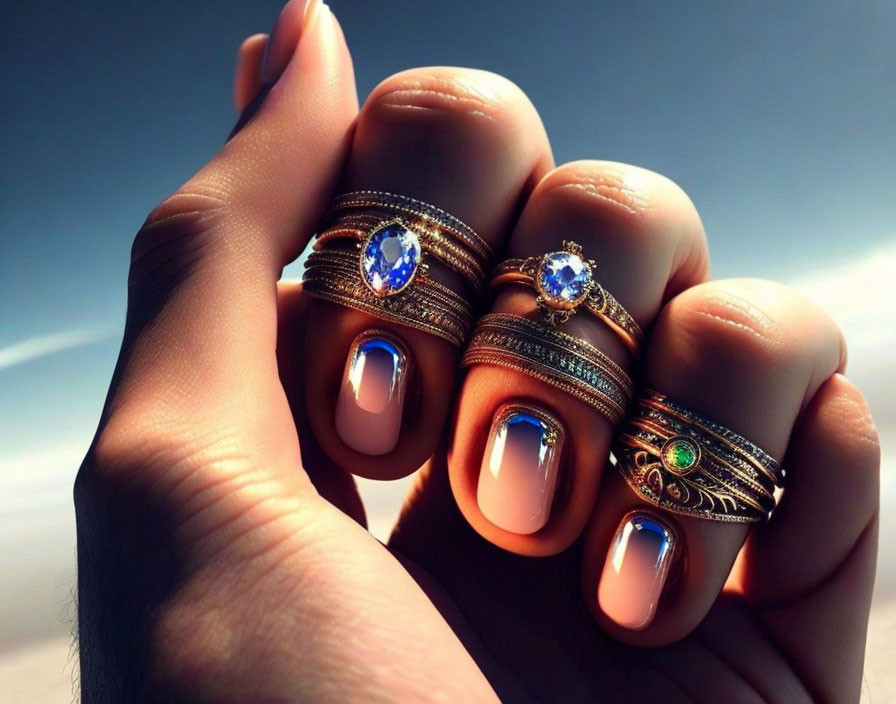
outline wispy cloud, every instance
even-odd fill
[[[115,331],[111,326],[77,328],[25,339],[0,349],[0,371],[43,357],[98,342],[107,339],[113,335]]]
[[[804,274],[791,282],[794,287],[826,310],[843,328],[851,352],[857,352],[864,358],[873,357],[886,358],[891,364],[896,350],[896,328],[893,324],[893,306],[896,299],[896,237],[893,242],[879,247],[854,258]]]

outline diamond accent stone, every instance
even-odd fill
[[[378,296],[391,296],[401,291],[411,283],[420,264],[421,250],[418,234],[400,223],[390,223],[376,230],[371,234],[364,245],[361,255],[361,270],[363,278],[368,287]]]
[[[538,273],[537,287],[548,305],[562,309],[569,309],[581,302],[587,296],[592,280],[592,271],[588,263],[579,255],[573,252],[561,251],[547,254],[543,257]]]

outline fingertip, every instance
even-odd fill
[[[243,112],[261,88],[261,66],[268,39],[268,35],[264,33],[259,33],[246,38],[241,44],[237,52],[234,76],[233,91],[234,106],[238,114]]]
[[[270,38],[263,53],[260,69],[260,78],[263,83],[271,83],[277,80],[291,60],[302,34],[306,31],[316,17],[318,8],[322,3],[318,0],[290,0],[282,9],[273,27]]]

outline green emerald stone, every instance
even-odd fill
[[[674,440],[668,444],[664,451],[664,458],[667,465],[671,468],[679,470],[685,470],[690,468],[697,462],[697,449],[689,440]]]

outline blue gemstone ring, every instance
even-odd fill
[[[562,250],[523,259],[508,259],[499,264],[490,283],[492,287],[508,284],[523,284],[534,288],[537,294],[535,301],[547,321],[552,325],[562,325],[581,307],[601,320],[616,334],[635,357],[639,357],[644,344],[644,335],[639,325],[625,309],[595,278],[596,262],[586,258],[580,245],[571,241],[564,241]]]
[[[538,263],[534,279],[535,287],[539,294],[545,307],[551,311],[570,311],[569,315],[584,301],[595,285],[593,270],[596,266],[594,262],[583,258],[580,247],[574,243],[564,241],[564,251],[554,252],[544,255]]]
[[[377,296],[391,296],[399,293],[412,283],[419,270],[424,271],[431,265],[444,267],[457,275],[473,297],[481,293],[489,269],[491,249],[472,229],[457,218],[434,206],[405,196],[378,191],[359,191],[340,196],[334,202],[315,241],[315,250],[326,249],[342,240],[353,240],[359,244],[361,273],[363,279]]]
[[[362,246],[359,259],[360,271],[363,280],[376,296],[390,296],[398,294],[411,284],[421,264],[421,251],[420,238],[416,232],[399,220],[394,220],[382,224],[371,232]]]
[[[460,346],[464,343],[472,323],[473,305],[481,295],[489,267],[491,253],[487,244],[466,224],[435,206],[402,195],[373,191],[358,191],[340,196],[331,205],[306,263],[305,290],[311,296],[359,310],[431,333]],[[430,276],[432,267],[442,267],[444,276]]]

